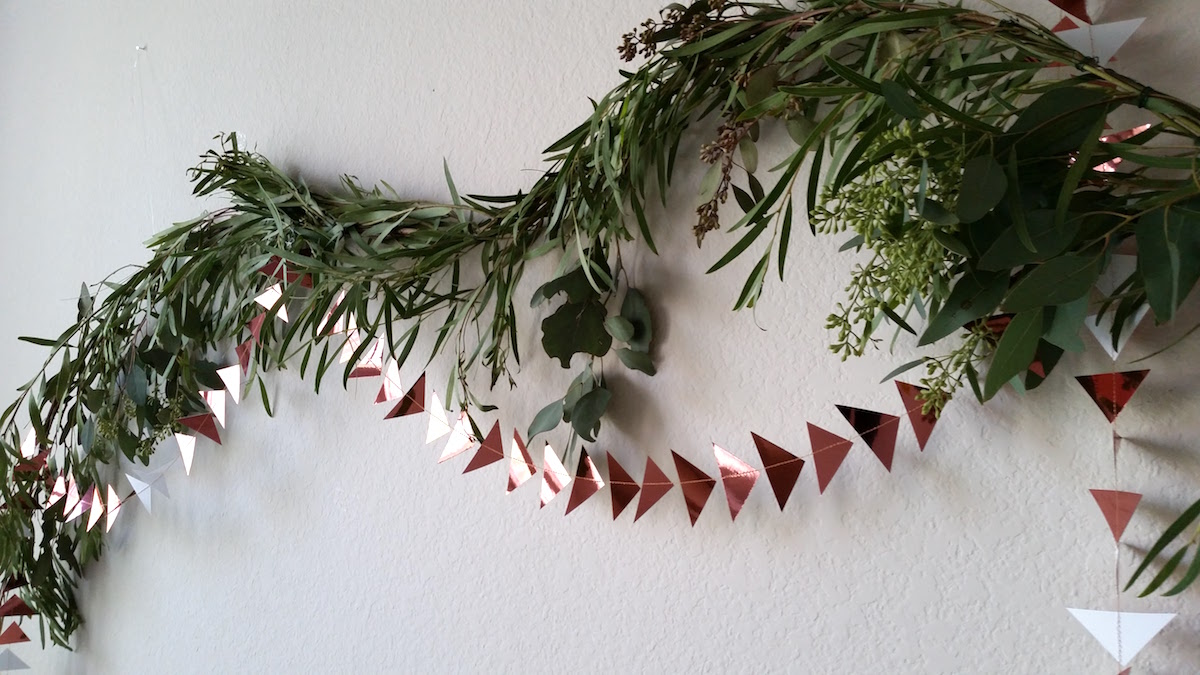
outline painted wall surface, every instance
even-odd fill
[[[629,514],[611,523],[606,493],[564,519],[562,499],[540,511],[533,482],[506,497],[503,464],[462,477],[465,459],[438,466],[420,420],[381,421],[373,383],[328,388],[319,399],[292,371],[269,377],[278,415],[270,419],[254,399],[231,410],[225,446],[201,443],[191,477],[170,473],[171,499],[157,500],[153,514],[127,506],[102,562],[90,568],[79,596],[87,621],[72,653],[26,645],[16,651],[40,673],[518,672],[823,673],[1116,673],[1113,663],[1063,608],[1116,609],[1112,540],[1087,490],[1115,483],[1107,423],[1069,376],[1113,367],[1095,344],[1035,393],[1023,398],[1008,391],[984,409],[967,397],[952,403],[924,454],[905,427],[891,474],[859,443],[823,497],[809,467],[783,514],[762,485],[733,526],[719,489],[693,529],[677,489],[635,526]],[[237,131],[276,162],[316,185],[332,185],[341,173],[387,182],[413,197],[444,198],[443,157],[463,191],[504,194],[531,184],[541,168],[539,151],[587,115],[593,98],[617,83],[619,35],[658,11],[661,0],[392,2],[82,2],[2,0],[0,8],[0,388],[8,393],[32,374],[43,353],[16,336],[55,334],[72,319],[79,285],[146,256],[139,242],[169,224],[220,204],[193,200],[184,172],[220,131]],[[671,448],[714,474],[713,440],[757,464],[750,430],[806,455],[805,420],[851,435],[834,403],[898,412],[902,404],[881,376],[916,353],[908,341],[844,364],[827,352],[824,322],[854,262],[833,239],[794,238],[789,270],[754,312],[730,313],[747,267],[703,274],[731,241],[718,233],[697,250],[689,232],[700,170],[687,160],[671,196],[673,208],[652,213],[663,256],[626,252],[633,281],[651,295],[659,337],[657,378],[609,370],[619,401],[594,450],[611,451],[638,477],[646,454],[668,468]],[[1146,493],[1119,555],[1124,574],[1168,522],[1200,492],[1200,338],[1147,362],[1153,373],[1117,426],[1130,440],[1119,460],[1120,488]],[[1120,71],[1193,101],[1200,101],[1200,9],[1192,0],[1110,3],[1101,20],[1150,16],[1119,58]],[[1136,661],[1136,674],[1200,672],[1200,605],[1194,590],[1181,598],[1121,599],[1122,609],[1182,613]],[[506,435],[564,390],[572,374],[538,355],[539,314],[528,314],[518,392],[497,392]],[[1125,360],[1165,345],[1200,319],[1195,308],[1175,326],[1138,332]],[[1058,11],[1042,0],[1012,0],[1016,7],[1052,24]],[[523,293],[531,293],[545,266],[531,270]],[[693,138],[689,161],[710,127]],[[430,369],[442,381],[447,363]]]

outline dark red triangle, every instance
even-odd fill
[[[568,514],[604,487],[604,483],[594,464],[582,447],[580,457],[568,502],[564,515]]]
[[[1051,30],[1056,33],[1079,28],[1080,26],[1068,16],[1064,16],[1058,23],[1053,26]]]
[[[243,374],[247,374],[250,363],[253,343],[250,339],[238,345],[235,349],[239,363],[243,371]]]
[[[1087,0],[1050,0],[1050,2],[1064,11],[1087,23],[1092,23],[1092,20],[1088,13],[1087,6]]]
[[[254,342],[261,342],[261,330],[266,317],[266,313],[263,313],[252,318],[248,325],[250,331]]]
[[[462,473],[468,473],[500,461],[505,458],[499,422],[497,420]]]
[[[672,450],[672,455],[687,508],[690,521],[693,526],[696,522],[715,486],[716,481]]]
[[[386,415],[384,419],[392,419],[398,417],[412,415],[425,411],[426,375],[423,373],[409,390],[401,399],[395,407]]]
[[[805,464],[804,460],[752,432],[752,437],[764,466],[764,470],[781,510],[783,509],[791,494]]]
[[[32,616],[36,613],[18,596],[13,596],[0,605],[0,617],[23,616]]]
[[[616,519],[638,494],[640,487],[632,477],[617,461],[609,452],[607,458],[609,473],[609,483],[612,502],[613,519]]]
[[[812,458],[817,473],[819,490],[822,494],[833,477],[837,472],[852,446],[852,441],[843,438],[808,422],[807,426],[813,453]]]
[[[264,274],[273,277],[291,284],[298,281],[302,287],[308,288],[312,288],[312,281],[310,276],[306,274],[302,275],[300,273],[288,271],[286,264],[280,257],[272,255],[271,259],[259,270]]]
[[[670,491],[673,486],[668,476],[648,457],[643,478],[643,482],[634,520],[638,520],[666,494]]]
[[[1142,497],[1141,494],[1119,491],[1091,489],[1090,492],[1101,510],[1113,536],[1115,541],[1119,541]]]
[[[0,635],[0,645],[7,645],[25,642],[29,642],[31,640],[16,623],[11,623]]]
[[[218,432],[215,417],[212,413],[204,413],[180,418],[179,423],[188,428],[211,439],[218,444],[222,444]]]
[[[1080,376],[1076,379],[1104,414],[1110,422],[1114,422],[1148,374],[1150,370],[1143,370]]]
[[[27,580],[22,576],[16,576],[10,578],[4,583],[3,588],[0,588],[0,594],[5,594],[28,585]]]
[[[866,443],[889,472],[892,466],[899,425],[899,417],[888,414],[845,406],[837,405],[837,408]]]
[[[933,411],[926,413],[922,412],[925,403],[924,394],[929,389],[900,381],[895,382],[900,395],[918,443],[919,449],[923,451],[939,418],[938,413]]]

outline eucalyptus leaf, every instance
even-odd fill
[[[652,376],[656,374],[656,370],[650,357],[647,353],[636,351],[626,348],[620,348],[615,351],[618,357],[625,366],[631,369],[640,371],[648,375]]]
[[[1018,313],[1012,320],[1004,332],[998,344],[984,382],[983,395],[984,400],[992,398],[1001,388],[1013,378],[1025,372],[1033,361],[1036,353],[1043,326],[1043,311],[1039,308],[1034,310]]]
[[[612,396],[611,392],[602,387],[598,387],[581,397],[574,407],[571,419],[571,425],[575,432],[585,440],[591,442],[595,440],[594,433],[599,428],[600,420],[607,408]]]
[[[997,308],[1008,289],[1009,277],[1006,272],[979,272],[962,276],[952,290],[941,308],[931,319],[925,331],[920,337],[919,345],[926,345],[946,337],[961,329],[965,324],[990,314]]]
[[[527,434],[530,441],[537,435],[550,431],[557,427],[563,420],[563,399],[558,399],[546,406],[540,411],[535,416],[528,429]]]
[[[1101,258],[1097,256],[1067,254],[1038,265],[1015,284],[1003,302],[1003,308],[1010,312],[1021,312],[1049,305],[1066,304],[1086,295],[1094,284],[1100,273]]]
[[[991,155],[981,155],[968,160],[964,167],[960,192],[957,204],[956,215],[961,222],[970,223],[977,221],[994,208],[1004,199],[1008,185],[1004,167]]]
[[[1138,246],[1138,266],[1144,285],[1148,302],[1153,310],[1158,324],[1170,321],[1200,278],[1200,200],[1193,200],[1185,203],[1159,208],[1144,216],[1136,223],[1135,234]]]

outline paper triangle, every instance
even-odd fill
[[[716,481],[672,450],[672,456],[674,461],[681,490],[683,494],[692,526],[694,526],[715,486]]]
[[[585,449],[581,448],[580,457],[568,502],[564,515],[569,514],[585,501],[603,488],[605,484]]]
[[[646,464],[638,504],[634,518],[635,522],[639,519],[665,495],[672,489],[673,485],[667,475],[648,456]]]
[[[614,521],[621,514],[639,493],[640,487],[632,477],[616,460],[611,453],[607,453],[607,459],[609,474],[610,492],[612,500],[612,510]]]
[[[5,594],[17,589],[27,586],[28,582],[26,578],[22,576],[15,576],[9,578],[0,589],[0,593]]]
[[[508,478],[507,492],[511,493],[530,479],[536,472],[536,467],[529,452],[518,431],[514,430],[513,437],[510,448],[510,462]]]
[[[1050,2],[1065,12],[1072,15],[1077,18],[1088,23],[1093,22],[1087,11],[1087,0],[1050,0]]]
[[[152,490],[149,484],[130,474],[126,474],[125,476],[136,496],[148,512],[152,512]]]
[[[109,484],[107,498],[107,514],[105,531],[108,532],[112,529],[122,505],[120,498],[113,486]]]
[[[252,318],[247,325],[250,331],[254,343],[261,342],[261,331],[265,321],[266,314],[261,314]]]
[[[1076,609],[1067,609],[1085,628],[1122,666],[1126,666],[1176,615],[1176,614],[1119,612]]]
[[[1119,541],[1142,497],[1141,494],[1119,491],[1091,489],[1091,493],[1109,526],[1115,541]]]
[[[95,485],[93,489],[90,514],[87,524],[87,531],[91,531],[104,515],[105,511],[104,497],[99,485]]]
[[[196,437],[177,433],[175,436],[184,466],[186,475],[190,475],[196,444]]]
[[[444,436],[452,431],[452,428],[448,422],[445,409],[436,392],[431,392],[431,403],[428,409],[429,415],[428,429],[426,439],[427,444]],[[419,379],[419,383],[423,384]],[[424,391],[423,386],[421,391]]]
[[[10,649],[4,649],[0,654],[0,671],[7,671],[30,670],[29,666],[15,655]]]
[[[465,474],[503,460],[505,456],[499,421],[496,421],[463,472]]]
[[[218,444],[222,443],[218,433],[214,415],[211,413],[203,413],[180,418],[179,423],[188,428],[211,439]]]
[[[38,448],[36,436],[36,432],[31,426],[21,444],[20,450],[22,458],[27,459],[31,459],[37,456],[38,452]]]
[[[67,492],[64,499],[63,513],[66,521],[68,522],[83,512],[75,513],[81,500],[81,497],[78,491],[78,487],[73,478],[69,478],[67,484]]]
[[[403,397],[404,389],[401,382],[399,371],[399,367],[396,361],[390,360],[384,370],[381,385],[375,401],[377,404],[388,402],[399,399]]]
[[[813,453],[812,457],[818,478],[819,493],[823,493],[833,477],[837,472],[852,446],[852,442],[808,422],[807,425]]]
[[[472,434],[472,428],[467,413],[462,411],[455,426],[451,432],[444,449],[438,460],[438,464],[444,462],[468,450],[475,444],[476,440]]]
[[[20,627],[17,623],[11,623],[0,635],[0,645],[7,645],[30,641],[30,639]]]
[[[254,302],[265,308],[268,312],[279,304],[283,292],[281,284],[275,284],[264,291],[254,298]],[[280,305],[276,314],[279,319],[285,322],[289,321],[286,305]]]
[[[235,351],[243,374],[247,373],[250,365],[253,343],[250,339],[236,346]]]
[[[346,291],[342,290],[330,306],[325,319],[325,327],[324,331],[326,335],[331,335],[350,332],[357,331],[357,325],[352,311],[348,308],[347,311],[341,314],[336,321],[331,321],[334,315],[344,300],[346,295]]]
[[[571,477],[548,442],[544,449],[544,454],[542,474],[543,478],[540,493],[540,508],[542,508],[558,495],[571,480]]]
[[[1058,32],[1057,36],[1070,47],[1087,56],[1094,57],[1101,66],[1108,64],[1125,43],[1132,37],[1145,20],[1143,17],[1128,20],[1082,27],[1075,29]]]
[[[77,497],[77,502],[66,518],[66,522],[70,522],[80,517],[91,509],[92,505],[92,492],[87,490]],[[68,492],[68,498],[71,496],[69,487]]]
[[[226,426],[225,417],[226,406],[225,405],[226,393],[223,389],[218,391],[203,391],[199,392],[201,397],[209,407],[215,418],[222,428]]]
[[[1057,33],[1078,28],[1081,26],[1068,16],[1064,16],[1060,21],[1051,28],[1052,32]]]
[[[232,399],[234,404],[240,404],[241,386],[241,373],[238,365],[231,366],[219,369],[215,372],[222,381],[230,398]]]
[[[385,351],[383,340],[376,340],[366,352],[362,356],[358,362],[348,375],[348,378],[354,378],[375,377],[381,375],[383,371],[383,362]]]
[[[1143,370],[1080,376],[1076,379],[1104,414],[1110,422],[1114,422],[1117,417],[1123,410],[1149,372],[1148,370]]]
[[[1115,315],[1113,311],[1106,312],[1102,315],[1091,314],[1085,319],[1085,324],[1100,345],[1113,361],[1118,360],[1122,349],[1126,346],[1133,333],[1148,314],[1150,307],[1142,304],[1131,317],[1127,318],[1118,337],[1117,346],[1113,346],[1112,330],[1114,325]]]
[[[55,504],[66,496],[66,482],[63,475],[59,475],[56,480],[44,506],[45,509],[49,509]]]
[[[896,385],[900,395],[918,443],[919,450],[923,451],[939,418],[936,412],[923,413],[924,400],[923,395],[929,389],[896,380]]]
[[[889,472],[891,471],[899,425],[899,418],[893,415],[839,405],[837,408],[866,443]]]
[[[731,516],[731,520],[736,520],[760,474],[756,469],[718,445],[714,443],[713,448]]]
[[[29,616],[35,615],[35,613],[25,602],[20,596],[14,596],[0,604],[0,617]]]
[[[774,493],[779,507],[783,509],[805,464],[804,460],[752,432],[751,435],[764,466],[764,470]]]
[[[389,419],[416,414],[425,411],[426,377],[423,373],[394,408],[383,419]],[[427,443],[449,432],[450,428],[446,421],[443,408],[435,393],[434,398],[435,404],[431,414],[440,416],[446,431],[435,436],[427,437]],[[434,430],[431,425],[430,434]]]
[[[298,283],[303,287],[308,288],[312,288],[312,281],[310,275],[289,271],[285,262],[278,255],[272,255],[268,262],[261,267],[259,271],[264,274],[286,282],[289,284]]]

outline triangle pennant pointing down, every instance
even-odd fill
[[[389,419],[416,414],[425,411],[426,375],[422,374],[406,394],[401,399],[399,403],[386,415],[384,419]],[[440,414],[440,403],[437,407]],[[434,439],[429,438],[427,442]]]
[[[665,495],[670,491],[673,486],[668,476],[648,456],[644,473],[640,496],[634,518],[635,522],[639,519]]]
[[[540,493],[540,508],[542,508],[558,495],[571,480],[571,476],[566,470],[553,448],[547,443],[544,448],[543,469],[543,478]]]
[[[1092,489],[1090,491],[1110,528],[1115,541],[1119,541],[1142,497],[1142,494],[1118,491]]]
[[[866,443],[889,472],[891,471],[899,425],[899,418],[893,415],[845,406],[837,405],[837,408]]]
[[[581,448],[580,459],[564,516],[568,514],[604,487],[605,483],[598,473],[586,450]]]
[[[758,471],[739,458],[733,455],[723,448],[714,443],[713,447],[719,469],[731,516],[731,520],[735,520],[760,475]]]
[[[805,464],[804,460],[783,449],[752,432],[752,437],[764,466],[764,470],[774,493],[779,507],[783,509]]]
[[[615,520],[633,500],[641,488],[611,454],[607,452],[607,458],[610,481],[610,491],[612,499],[612,505],[613,519]]]
[[[515,430],[510,449],[510,465],[508,479],[507,492],[510,493],[530,479],[536,472],[536,467],[519,432]]]
[[[218,444],[222,444],[218,432],[215,417],[213,413],[204,413],[180,418],[179,423],[188,428],[211,439]]]
[[[500,425],[497,420],[462,473],[466,474],[505,459]]]
[[[1176,615],[1175,614],[1119,612],[1076,609],[1067,609],[1088,631],[1122,666],[1126,666]]]
[[[716,481],[672,450],[672,455],[692,526],[694,526],[715,486]]]
[[[939,418],[936,412],[923,413],[924,402],[924,394],[929,389],[896,380],[896,385],[918,442],[919,449],[923,451]]]
[[[813,453],[812,458],[817,473],[819,490],[822,494],[840,467],[852,446],[852,441],[843,438],[808,422],[807,426]]]
[[[1088,23],[1093,22],[1088,13],[1087,6],[1087,0],[1050,0],[1050,2],[1065,12],[1072,15],[1077,18]]]
[[[1137,390],[1148,374],[1150,370],[1143,370],[1080,376],[1076,379],[1104,414],[1110,422],[1114,422]]]

